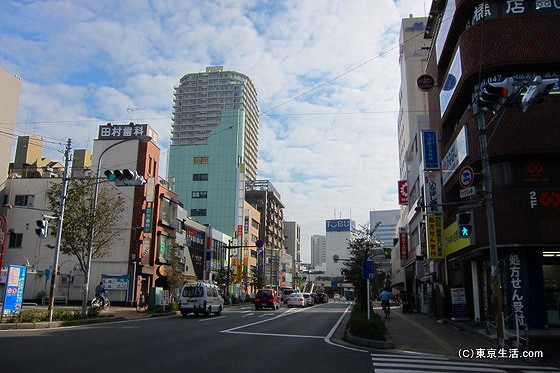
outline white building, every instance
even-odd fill
[[[327,259],[326,252],[326,235],[313,235],[311,238],[311,268],[318,270],[325,270],[326,263]]]
[[[355,222],[349,219],[326,220],[326,261],[325,276],[340,277],[341,275],[341,269],[345,268],[343,264],[344,260],[339,260],[336,264],[333,258],[335,255],[342,259],[348,259],[350,255],[349,244],[352,239],[355,226]]]

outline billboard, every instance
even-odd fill
[[[353,220],[349,219],[337,219],[335,220],[327,220],[326,223],[326,232],[336,232],[349,231],[353,231],[355,227],[355,223]]]

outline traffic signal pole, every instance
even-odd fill
[[[505,346],[504,336],[503,294],[502,290],[500,270],[498,261],[494,214],[493,189],[488,150],[487,129],[484,110],[474,102],[473,108],[477,116],[482,166],[483,189],[486,208],[489,247],[491,267],[491,276],[492,292],[494,299],[494,306],[497,337],[497,341],[500,348]]]
[[[48,319],[49,323],[52,321],[54,306],[56,286],[56,281],[58,273],[58,264],[61,241],[65,207],[65,203],[67,191],[67,187],[70,165],[70,161],[71,139],[68,140],[65,152],[65,166],[63,175],[59,208],[59,215],[55,247],[54,254],[52,275],[51,278],[50,291],[48,309]]]

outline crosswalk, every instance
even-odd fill
[[[410,372],[475,372],[488,373],[521,372],[525,373],[538,372],[560,372],[560,369],[553,367],[540,366],[516,364],[507,364],[497,363],[487,360],[482,361],[478,360],[462,360],[452,359],[444,356],[430,355],[423,355],[387,354],[375,353],[371,355],[374,373]]]

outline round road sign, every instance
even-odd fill
[[[473,184],[474,180],[474,172],[472,168],[468,166],[466,166],[461,169],[459,177],[459,182],[461,186],[461,187],[465,188],[469,187]]]

